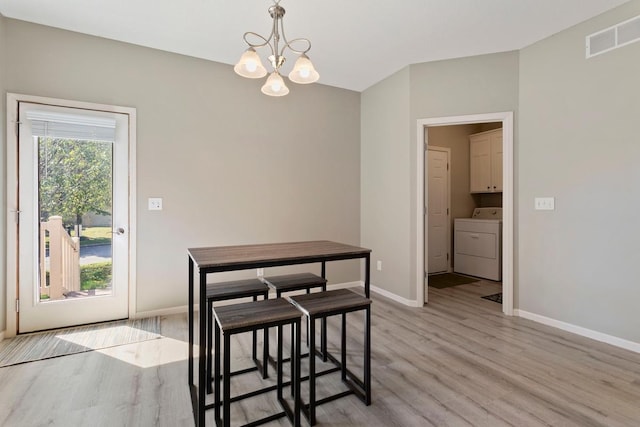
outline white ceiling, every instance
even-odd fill
[[[319,83],[361,91],[409,64],[519,49],[626,2],[627,0],[298,0],[282,0],[280,4],[287,10],[284,21],[287,38],[307,37],[313,43],[309,54],[321,76]],[[266,0],[0,0],[0,13],[8,17],[229,64],[235,63],[245,48],[242,36],[247,30],[267,36],[272,23],[267,11],[272,2]],[[294,56],[290,55],[289,62],[284,66],[286,74],[292,65]]]

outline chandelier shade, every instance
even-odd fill
[[[288,94],[289,90],[280,74],[275,70],[267,79],[265,83],[261,89],[262,93],[271,96],[284,96]]]
[[[250,47],[244,52],[239,61],[234,67],[234,71],[242,77],[251,78],[262,78],[268,73],[259,56],[256,52],[254,48]]]
[[[296,61],[292,71],[288,75],[290,81],[300,84],[309,84],[318,81],[319,75],[306,53],[311,49],[311,42],[305,38],[298,38],[289,41],[284,34],[283,18],[285,14],[285,9],[279,5],[280,0],[274,0],[274,4],[269,9],[269,13],[273,21],[271,33],[268,37],[264,37],[254,32],[246,32],[243,37],[249,47],[242,55],[238,63],[234,66],[234,70],[238,75],[248,78],[262,78],[268,74],[256,49],[265,47],[270,50],[269,61],[273,70],[262,87],[261,92],[270,96],[283,96],[290,93],[280,73],[281,67],[286,61],[284,54],[286,50],[300,55]],[[292,47],[295,45],[305,47],[301,49]],[[254,42],[248,41],[251,37]],[[280,49],[280,42],[283,43]]]
[[[313,65],[309,59],[305,54],[301,54],[297,60],[295,64],[293,69],[288,76],[290,80],[296,83],[301,84],[308,84],[316,82],[319,78],[319,73],[315,69]]]

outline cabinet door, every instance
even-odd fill
[[[490,136],[485,133],[480,135],[474,135],[470,136],[470,192],[492,192],[492,187],[491,180],[492,176],[491,169],[491,145]]]
[[[503,141],[502,130],[501,130],[491,135],[491,184],[493,192],[503,192]]]

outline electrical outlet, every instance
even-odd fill
[[[535,210],[554,210],[555,208],[555,201],[554,197],[536,197],[534,201],[534,204]]]
[[[383,261],[379,260],[377,262],[377,269],[378,271],[382,271],[382,262]]]
[[[264,269],[262,268],[258,268],[257,271],[257,276],[259,277],[263,277],[264,275]]]
[[[162,210],[162,198],[149,198],[148,201],[148,210]]]

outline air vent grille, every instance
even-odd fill
[[[586,59],[635,42],[640,41],[640,16],[636,17],[590,35],[586,36]]]

